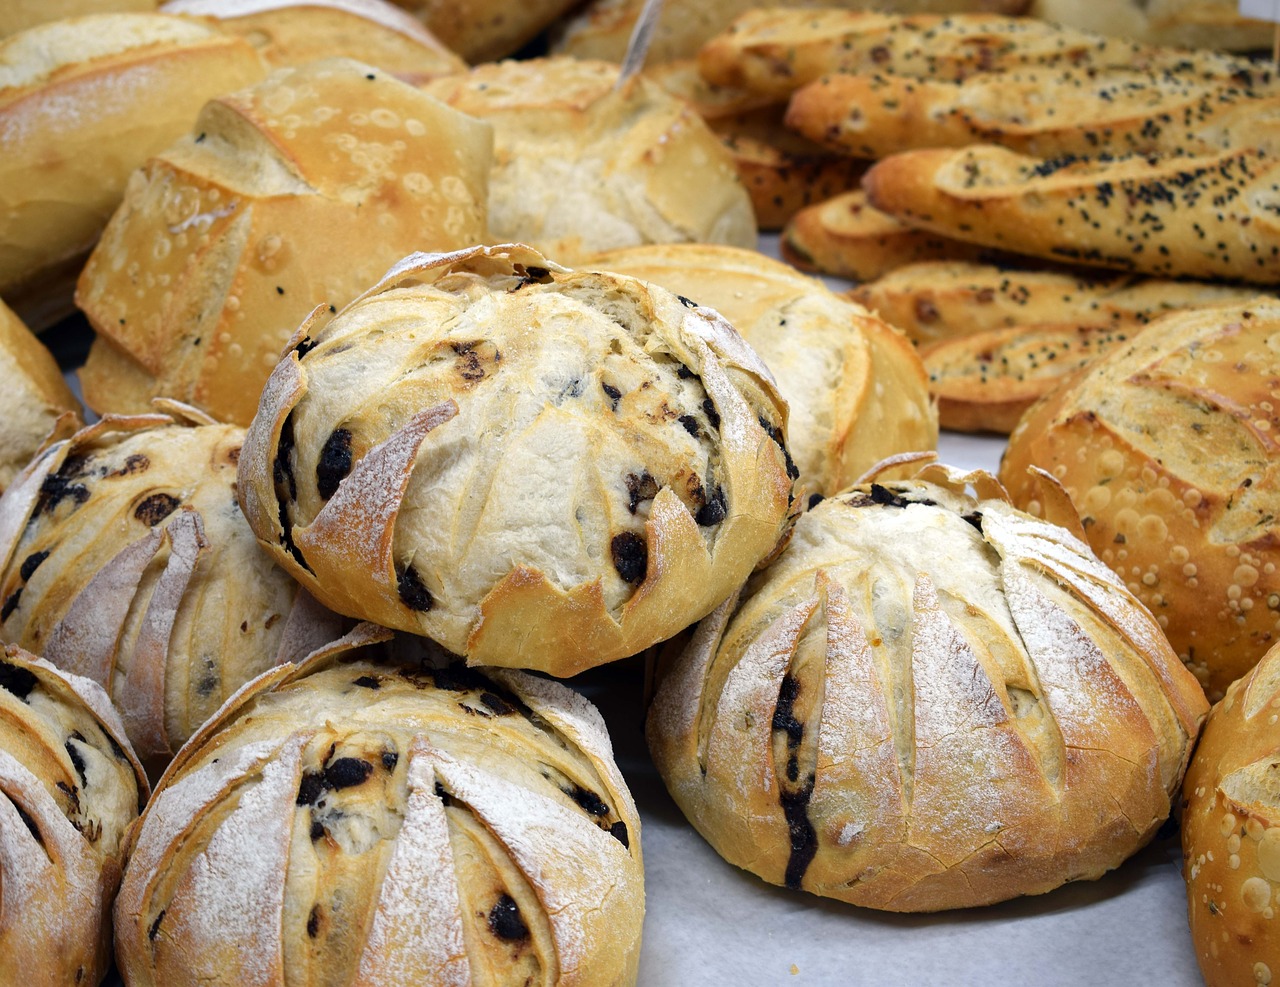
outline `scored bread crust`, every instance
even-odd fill
[[[112,219],[80,278],[76,300],[100,336],[81,375],[87,402],[96,410],[135,412],[139,397],[169,396],[196,405],[219,419],[246,425],[253,416],[259,392],[292,332],[316,305],[344,305],[407,252],[424,247],[451,249],[483,240],[491,145],[490,127],[450,109],[380,70],[343,58],[279,70],[258,86],[221,96],[206,105],[190,134],[151,161],[131,180],[124,204]],[[122,376],[117,371],[124,355],[138,366]],[[145,275],[137,276],[138,257],[149,257]]]
[[[1215,278],[1273,285],[1280,277],[1280,160],[1248,146],[1207,154],[1038,159],[989,144],[960,149],[923,149],[886,157],[868,171],[862,183],[871,205],[912,225],[977,244],[1054,260],[1169,277]]]
[[[1011,436],[1000,474],[1015,503],[1037,514],[1043,503],[1027,470],[1032,465],[1053,473],[1067,490],[1083,521],[1090,545],[1158,619],[1179,657],[1190,666],[1212,700],[1220,697],[1228,684],[1249,670],[1280,633],[1280,577],[1277,573],[1277,520],[1280,515],[1280,461],[1277,457],[1274,382],[1280,369],[1269,342],[1280,325],[1280,301],[1260,296],[1248,302],[1169,314],[1028,411]]]
[[[651,753],[677,804],[722,857],[770,882],[895,912],[972,906],[1050,890],[1069,880],[1096,878],[1148,842],[1169,812],[1207,705],[1194,679],[1177,660],[1151,616],[1087,547],[1067,531],[1012,509],[991,476],[930,467],[915,480],[859,486],[822,502],[800,518],[787,551],[703,623],[660,683],[646,723]]]
[[[0,42],[0,294],[37,332],[71,312],[71,288],[81,265],[123,196],[129,174],[187,130],[207,98],[261,80],[266,70],[251,44],[197,23],[158,14],[126,13],[90,15],[40,25]]]
[[[636,980],[644,902],[639,815],[613,758],[608,735],[595,708],[563,686],[516,672],[439,667],[365,648],[388,635],[365,624],[345,640],[292,669],[269,673],[241,690],[174,762],[131,836],[130,857],[115,910],[118,964],[129,983],[142,987],[336,982],[372,985],[553,983],[577,987],[630,987]]]
[[[1275,919],[1276,896],[1280,885],[1277,851],[1280,846],[1280,797],[1275,778],[1275,765],[1280,746],[1277,711],[1280,707],[1280,650],[1273,646],[1252,671],[1230,685],[1223,700],[1212,709],[1184,781],[1181,832],[1190,930],[1199,966],[1207,987],[1269,982],[1274,970],[1280,969],[1280,942]]]
[[[111,906],[120,878],[125,834],[150,794],[146,776],[128,744],[122,725],[105,692],[94,682],[62,672],[42,659],[11,645],[0,654],[0,952],[5,980],[13,984],[98,984],[111,968]]]
[[[777,543],[787,528],[795,468],[785,447],[786,408],[767,369],[724,319],[667,291],[617,274],[566,271],[524,245],[504,245],[440,255],[411,255],[336,318],[319,310],[271,376],[240,460],[239,492],[245,515],[268,551],[323,602],[341,612],[431,637],[472,663],[534,668],[562,675],[639,652],[709,612]]]
[[[883,458],[902,452],[935,449],[937,442],[937,422],[918,355],[898,331],[856,305],[847,304],[818,281],[798,274],[791,268],[750,251],[707,245],[657,245],[604,253],[591,258],[590,266],[652,281],[718,311],[734,326],[776,376],[781,394],[789,402],[788,443],[800,473],[800,490],[829,496],[846,487]]]

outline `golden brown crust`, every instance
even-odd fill
[[[1037,498],[1025,475],[1031,463],[1054,474],[1063,483],[1083,520],[1092,547],[1156,616],[1179,655],[1215,700],[1269,648],[1278,630],[1274,603],[1280,588],[1276,571],[1277,466],[1272,388],[1277,368],[1267,343],[1280,321],[1280,302],[1261,296],[1250,302],[1169,315],[1030,410],[1011,436],[1000,473],[1015,503],[1036,512]]]
[[[135,12],[155,12],[159,0],[7,0],[5,7],[5,18],[0,24],[0,38],[52,21],[91,14]]]
[[[646,724],[650,749],[668,788],[691,821],[726,859],[772,882],[891,911],[926,911],[986,903],[1049,890],[1068,880],[1097,877],[1146,843],[1167,815],[1207,705],[1194,679],[1178,662],[1151,616],[1085,546],[1065,531],[1014,510],[1000,496],[978,499],[964,493],[966,484],[991,492],[993,478],[930,466],[917,480],[858,487],[823,502],[801,517],[786,553],[704,622],[659,687]]]
[[[1273,42],[1274,28],[1270,22],[1242,17],[1238,0],[1122,0],[1118,2],[1082,2],[1078,0],[1033,0],[1027,13],[1031,16],[1088,30],[1150,44],[1247,52],[1269,49]]]
[[[511,3],[506,0],[467,0],[466,4],[452,0],[392,0],[418,18],[447,46],[472,63],[494,60],[513,54],[573,6],[576,0],[524,0],[520,3]]]
[[[398,80],[361,64],[339,58],[279,71],[259,86],[223,96],[207,104],[191,133],[133,177],[126,198],[81,275],[77,299],[96,331],[122,353],[100,352],[85,372],[86,392],[98,411],[135,411],[137,396],[165,395],[197,405],[221,420],[247,424],[256,408],[257,395],[290,335],[316,305],[343,305],[406,253],[425,244],[449,249],[483,239],[491,138],[487,125],[463,116]],[[125,354],[135,364],[116,392],[112,370]],[[147,277],[136,286],[130,273],[139,256],[149,257]],[[281,116],[275,107],[284,104],[293,112]]]
[[[1128,156],[1040,160],[988,144],[962,149],[933,149],[905,152],[879,161],[865,176],[863,185],[871,205],[915,226],[972,243],[1055,260],[1170,277],[1213,278],[1269,284],[1280,280],[1279,163],[1272,155],[1245,148],[1198,155]]]

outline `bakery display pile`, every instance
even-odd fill
[[[984,907],[1100,878],[1181,823],[1190,922],[1161,934],[1191,942],[1207,983],[1266,982],[1280,969],[1276,662],[1280,647],[1280,173],[1275,66],[1245,53],[1267,37],[1221,2],[1110,5],[930,0],[787,7],[668,0],[652,24],[634,0],[459,4],[436,0],[178,0],[98,5],[0,5],[0,394],[0,982],[19,984],[637,984],[681,974],[641,964],[647,865],[634,773],[584,689],[645,728],[652,775],[727,870],[839,911],[928,912]],[[938,462],[939,428],[1008,436],[998,472]],[[621,67],[632,36],[650,42],[641,71]],[[757,249],[779,230],[782,261]]]

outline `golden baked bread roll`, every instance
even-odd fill
[[[757,222],[731,156],[689,105],[641,75],[617,90],[618,65],[559,57],[481,65],[465,75],[435,80],[423,90],[464,112],[491,123],[494,129],[494,169],[490,179],[489,242],[525,242],[562,262],[571,263],[595,251],[650,243],[707,242],[754,248]]]
[[[1064,529],[1013,510],[992,477],[931,467],[913,481],[860,485],[822,502],[798,519],[793,538],[778,560],[703,622],[661,680],[646,723],[650,749],[668,788],[690,821],[725,859],[773,883],[884,910],[923,911],[972,906],[1050,890],[1069,880],[1097,878],[1147,843],[1167,816],[1208,704],[1148,613],[1086,546]]]
[[[42,445],[55,438],[67,437],[82,425],[80,404],[68,386],[51,354],[4,303],[0,300],[0,418],[5,424],[0,434],[0,493],[10,485],[19,471],[28,463]]]
[[[1275,28],[1271,23],[1241,16],[1239,0],[1088,0],[1032,0],[1027,13],[1035,17],[1096,32],[1151,44],[1244,51],[1271,49]]]
[[[219,419],[246,425],[251,420],[259,393],[290,334],[316,305],[343,306],[407,252],[421,248],[451,249],[483,241],[491,140],[489,126],[458,113],[389,75],[352,60],[334,59],[278,71],[260,85],[223,96],[206,104],[190,134],[151,161],[131,180],[126,197],[81,275],[76,298],[98,335],[80,376],[87,403],[97,411],[142,412],[152,396],[173,397],[200,407]]]
[[[0,20],[0,38],[49,22],[89,14],[133,12],[155,12],[159,0],[4,0],[4,18]]]
[[[131,836],[129,860],[115,909],[117,961],[127,982],[138,987],[239,986],[247,983],[493,985],[537,983],[579,987],[630,987],[636,980],[644,902],[639,816],[614,760],[604,724],[594,707],[564,686],[523,674],[371,659],[360,655],[322,652],[302,666],[266,675],[225,707],[175,761]]]
[[[1091,546],[1159,620],[1175,650],[1197,676],[1212,701],[1257,662],[1280,630],[1280,461],[1274,436],[1280,428],[1273,394],[1280,363],[1272,344],[1280,325],[1280,301],[1259,296],[1248,302],[1167,315],[1027,412],[1012,435],[1001,465],[1001,477],[1017,505],[1038,514],[1044,504],[1027,468],[1034,465],[1058,477],[1081,516]]]
[[[393,0],[397,4],[411,12],[451,49],[473,63],[502,58],[515,53],[574,5],[575,0],[528,0],[515,4],[502,0]]]
[[[706,245],[669,245],[633,248],[592,257],[590,266],[651,281],[716,310],[733,325],[775,375],[780,393],[789,402],[788,441],[804,492],[830,495],[850,484],[881,459],[897,453],[937,448],[937,424],[920,361],[913,348],[899,332],[856,305],[848,303],[814,279],[798,275],[790,267],[750,251]]]
[[[1276,852],[1280,845],[1279,802],[1273,778],[1280,741],[1277,713],[1280,703],[1280,649],[1273,646],[1253,670],[1229,686],[1225,696],[1211,711],[1184,781],[1181,829],[1189,921],[1197,959],[1206,987],[1269,983],[1280,966],[1280,947],[1275,924],[1276,895],[1280,881]]]
[[[131,173],[187,130],[206,99],[260,80],[266,71],[252,45],[198,23],[156,14],[105,14],[79,17],[38,26],[0,42],[0,295],[37,331],[71,312],[71,285],[122,196]]]
[[[713,609],[776,545],[787,527],[796,470],[785,447],[786,407],[767,369],[723,318],[659,287],[619,275],[566,270],[519,244],[409,257],[336,318],[323,311],[297,331],[292,348],[271,376],[240,459],[239,493],[246,517],[268,551],[322,601],[338,611],[428,636],[475,664],[508,665],[564,675],[632,654],[669,637]]]
[[[149,787],[108,698],[97,684],[66,673],[11,645],[0,654],[0,957],[0,970],[8,984],[99,984],[111,966],[111,906],[120,878],[124,836],[148,797]]]
[[[989,144],[960,149],[929,149],[907,152],[882,159],[867,172],[862,185],[872,206],[922,229],[981,245],[1054,260],[1169,277],[1212,278],[1267,284],[1280,282],[1280,156],[1245,148],[1195,155],[1069,157],[1041,160]]]
[[[102,684],[119,708],[131,742],[151,770],[161,768],[180,744],[244,682],[278,662],[297,658],[341,633],[340,619],[316,604],[259,549],[235,502],[236,465],[244,435],[242,428],[152,414],[129,419],[107,418],[50,447],[22,473],[0,502],[0,613],[4,638],[39,653],[59,667]]]
[[[417,20],[387,0],[168,0],[161,9],[166,13],[207,18],[223,31],[244,37],[255,45],[265,62],[274,69],[331,57],[347,57],[380,68],[413,85],[434,77],[466,70],[466,63],[446,47]]]

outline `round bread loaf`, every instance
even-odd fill
[[[244,434],[242,428],[154,415],[125,419],[107,418],[50,447],[22,473],[0,502],[0,618],[4,638],[40,654],[59,667],[102,684],[119,707],[129,738],[150,769],[162,767],[179,745],[243,683],[277,662],[302,656],[341,633],[337,617],[319,606],[259,548],[241,514],[235,496],[236,464]]]
[[[408,252],[419,249],[452,249],[483,241],[492,137],[488,125],[455,112],[388,74],[351,60],[333,59],[277,71],[259,86],[221,96],[205,105],[192,131],[136,174],[80,278],[76,298],[98,335],[81,376],[87,403],[99,412],[145,412],[152,396],[172,397],[199,406],[220,420],[248,425],[262,387],[292,331],[316,305],[344,305]]]
[[[607,732],[593,706],[563,686],[519,673],[372,661],[351,653],[319,653],[301,667],[269,672],[226,706],[174,760],[134,835],[115,913],[117,957],[124,979],[134,987],[238,986],[249,983],[408,985],[554,984],[563,987],[621,987],[635,983],[644,906],[639,816],[613,759]],[[348,643],[371,639],[372,625],[361,625]]]
[[[723,858],[773,883],[892,911],[923,911],[972,906],[1050,890],[1067,881],[1099,877],[1147,842],[1168,815],[1207,704],[1193,677],[1181,666],[1151,617],[1106,567],[1066,530],[1014,510],[990,476],[929,467],[916,480],[854,487],[801,516],[790,544],[777,561],[703,622],[660,684],[646,723],[651,752],[669,790],[686,815]]]
[[[1275,915],[1280,886],[1280,788],[1275,774],[1280,745],[1280,649],[1274,646],[1248,674],[1234,682],[1210,714],[1183,784],[1184,809],[1182,813],[1183,875],[1187,883],[1189,921],[1200,968],[1208,987],[1229,987],[1240,984],[1269,985],[1280,968],[1280,930]]]
[[[658,287],[622,275],[567,271],[526,246],[506,245],[442,255],[413,255],[335,318],[322,310],[302,328],[268,383],[241,457],[239,490],[246,517],[266,549],[318,598],[340,612],[430,636],[473,663],[534,668],[562,676],[639,652],[709,613],[775,546],[787,528],[795,468],[784,444],[786,409],[765,366],[721,316]]]
[[[913,347],[901,333],[866,310],[834,294],[820,282],[751,251],[722,246],[673,244],[632,248],[596,255],[591,266],[655,282],[717,310],[737,329],[777,377],[779,389],[790,406],[788,441],[805,491],[830,495],[851,484],[881,459],[902,452],[934,449],[937,444],[937,412],[930,400],[924,369]]]
[[[64,673],[32,655],[10,645],[0,657],[0,972],[8,985],[98,985],[111,965],[111,906],[120,878],[123,839],[149,794],[146,778],[125,737],[123,726],[103,690],[91,681]]]
[[[1167,315],[1031,407],[1011,435],[1000,474],[1015,503],[1034,514],[1042,510],[1038,483],[1027,468],[1034,465],[1055,475],[1070,495],[1094,550],[1154,614],[1176,650],[1214,700],[1265,653],[1280,632],[1280,453],[1276,438],[1280,431],[1275,391],[1280,362],[1275,339],[1280,326],[1280,301],[1259,296],[1251,301]]]
[[[434,80],[423,89],[461,111],[492,123],[494,130],[494,168],[490,181],[489,212],[490,242],[524,242],[565,263],[579,262],[589,252],[650,243],[703,242],[756,247],[756,219],[731,154],[688,103],[641,75],[617,89],[619,65],[560,57],[480,65],[465,75]]]

